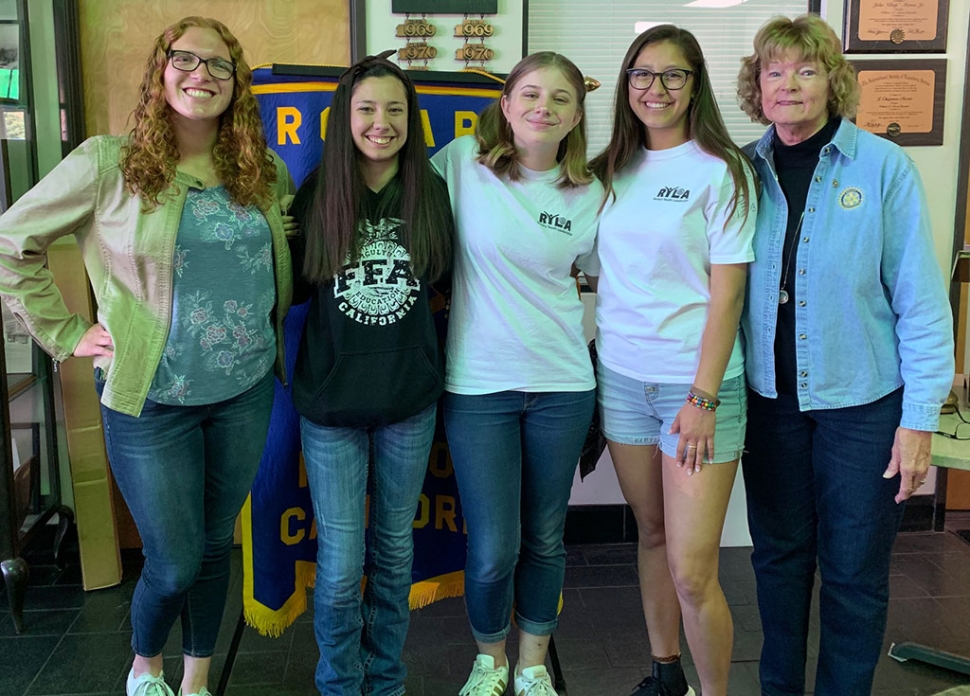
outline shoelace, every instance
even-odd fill
[[[165,683],[163,677],[155,677],[142,682],[136,690],[134,696],[170,696],[171,692]]]
[[[558,696],[558,694],[549,682],[541,679],[529,680],[529,682],[523,691],[517,692],[517,696]]]
[[[474,694],[476,690],[483,686],[491,686],[493,693],[487,696],[502,696],[505,691],[505,681],[494,671],[488,670],[476,662],[474,666],[468,682],[459,692],[459,696],[468,696]]]

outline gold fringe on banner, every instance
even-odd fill
[[[308,592],[312,591],[315,583],[315,563],[304,561],[296,561],[294,591],[279,610],[270,609],[254,598],[253,574],[251,496],[246,501],[242,510],[243,556],[244,571],[243,580],[243,612],[246,623],[264,636],[278,637],[308,609]],[[409,606],[411,610],[423,608],[439,600],[462,596],[464,592],[464,571],[456,571],[412,584],[409,596]],[[366,582],[364,578],[362,590]]]

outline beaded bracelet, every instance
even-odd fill
[[[686,401],[695,407],[712,412],[716,410],[720,403],[719,399],[712,400],[698,395],[691,389],[686,397]]]

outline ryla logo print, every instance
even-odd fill
[[[680,187],[665,187],[660,189],[654,200],[680,202],[685,202],[689,199],[690,191]]]
[[[538,222],[541,226],[572,236],[571,227],[572,221],[560,215],[546,212],[541,212],[538,218]]]

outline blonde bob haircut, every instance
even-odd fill
[[[530,72],[540,69],[556,69],[564,76],[574,91],[580,115],[579,122],[560,143],[557,158],[562,170],[558,183],[559,188],[570,188],[589,184],[594,180],[587,163],[586,121],[584,103],[587,90],[583,75],[573,62],[561,54],[545,51],[529,55],[521,60],[508,75],[502,91],[502,98],[509,97],[520,79]],[[475,134],[479,145],[478,161],[500,177],[505,176],[513,182],[520,178],[518,155],[515,148],[513,131],[501,108],[501,100],[497,99],[482,112],[477,123]]]
[[[146,212],[156,208],[174,180],[179,159],[171,108],[166,99],[164,77],[171,45],[185,34],[191,26],[214,31],[226,45],[236,69],[233,92],[230,103],[220,118],[218,133],[212,154],[216,171],[233,202],[242,206],[257,205],[265,208],[272,201],[272,187],[276,180],[276,167],[267,149],[257,101],[251,92],[252,72],[243,55],[243,50],[239,42],[226,26],[217,20],[190,15],[169,26],[157,37],[147,63],[140,88],[140,99],[131,116],[134,126],[122,153],[121,168],[127,191],[133,195],[140,195]]]
[[[854,69],[842,53],[840,41],[832,28],[816,14],[805,14],[792,19],[781,16],[772,18],[760,28],[754,39],[754,53],[742,59],[738,80],[738,95],[741,109],[754,121],[766,125],[770,124],[763,111],[760,78],[762,69],[771,61],[783,58],[786,54],[793,53],[802,61],[814,63],[823,68],[827,76],[829,89],[828,110],[830,116],[853,117],[858,107],[860,92]]]

